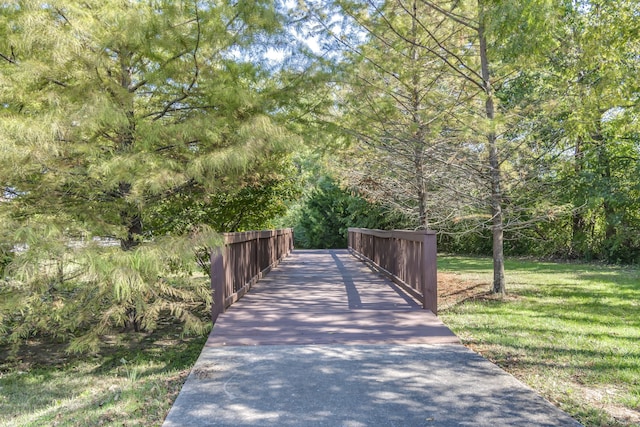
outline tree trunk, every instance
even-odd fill
[[[123,152],[129,150],[134,143],[135,139],[135,117],[133,97],[129,90],[132,84],[131,73],[131,68],[132,54],[124,47],[120,53],[120,85],[123,92],[119,95],[123,110],[125,110],[128,124],[119,131],[119,145],[118,149]],[[124,208],[120,211],[120,215],[122,223],[127,229],[127,237],[120,240],[121,249],[126,251],[136,247],[139,243],[139,237],[142,233],[142,221],[140,212],[138,207],[131,203],[126,202]],[[131,183],[125,182],[119,183],[119,193],[121,197],[126,199],[130,192],[132,187]]]
[[[424,165],[422,159],[417,158],[415,162],[416,179],[417,193],[419,213],[419,229],[428,229],[428,225],[426,203],[426,188],[424,176]]]
[[[610,246],[616,235],[617,218],[617,211],[611,202],[613,190],[611,182],[612,177],[610,160],[604,144],[601,144],[599,148],[598,160],[602,168],[601,177],[602,177],[604,190],[604,200],[602,205],[604,213],[605,223],[605,245]]]
[[[127,229],[127,234],[126,238],[120,238],[120,245],[122,250],[130,250],[139,244],[139,237],[142,233],[142,219],[139,211],[137,207],[130,203],[126,203],[124,208],[120,212],[121,222]],[[131,184],[122,181],[119,185],[119,191],[120,197],[125,198],[131,192]]]
[[[419,229],[428,229],[428,225],[426,201],[427,196],[425,174],[425,136],[424,125],[420,114],[421,106],[421,98],[420,94],[421,84],[418,45],[418,20],[417,16],[418,10],[418,2],[414,0],[412,8],[411,48],[410,53],[412,62],[411,66],[413,71],[412,80],[411,107],[412,120],[416,127],[416,131],[413,136],[414,140],[414,163],[419,215]]]
[[[131,249],[137,246],[140,242],[138,236],[142,235],[142,222],[141,217],[139,213],[132,213],[129,211],[122,211],[121,216],[123,219],[123,223],[127,225],[127,237],[120,240],[121,249],[126,251]]]
[[[503,224],[501,179],[500,164],[498,156],[496,132],[491,131],[487,136],[489,147],[490,177],[491,189],[491,201],[493,252],[493,267],[494,271],[493,286],[493,293],[505,294],[504,253]],[[493,120],[494,108],[492,97],[488,97],[486,102],[487,116],[490,120]]]
[[[128,326],[132,327],[135,333],[142,331],[141,330],[141,322],[139,318],[137,316],[137,311],[135,307],[130,307],[132,308],[127,309],[127,313],[128,321],[127,319]]]
[[[489,154],[489,175],[491,191],[490,199],[492,220],[493,258],[493,264],[494,274],[492,292],[498,294],[505,294],[504,255],[504,229],[502,207],[501,172],[495,127],[495,107],[487,52],[486,37],[484,31],[482,0],[478,1],[480,22],[478,30],[482,77],[486,97],[485,108],[486,117],[488,121],[489,129],[487,133],[487,139]]]

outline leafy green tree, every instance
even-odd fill
[[[556,48],[544,52],[545,62],[514,77],[497,95],[502,106],[519,111],[521,119],[510,135],[526,143],[526,161],[537,167],[531,169],[541,184],[540,188],[528,187],[526,192],[511,194],[512,204],[527,203],[555,213],[544,222],[532,222],[532,226],[512,233],[510,246],[530,253],[566,257],[632,262],[638,259],[637,241],[638,129],[636,124],[638,83],[636,76],[638,43],[634,35],[639,26],[633,16],[639,12],[636,2],[607,2],[592,1],[567,3],[562,9],[563,22],[555,27],[555,34],[559,42]]]
[[[558,41],[554,49],[546,49],[538,54],[545,60],[515,74],[496,92],[499,108],[506,111],[517,111],[519,118],[504,134],[507,139],[518,141],[520,150],[503,164],[503,171],[516,170],[525,177],[523,191],[506,190],[505,211],[507,223],[514,223],[510,213],[516,206],[532,206],[520,214],[520,220],[505,229],[505,251],[509,253],[592,258],[630,262],[637,260],[637,202],[638,174],[637,103],[638,81],[636,77],[638,44],[634,35],[639,25],[633,17],[638,13],[637,2],[568,2],[557,10],[564,18],[555,27],[553,33]],[[474,252],[472,247],[479,247],[470,239],[460,239],[463,250]]]
[[[639,206],[640,130],[637,119],[639,112],[637,99],[640,92],[640,81],[638,75],[640,44],[637,35],[640,25],[637,19],[640,7],[636,1],[607,2],[603,1],[575,2],[566,12],[562,49],[551,61],[555,85],[563,96],[556,106],[557,128],[562,135],[565,148],[572,155],[559,164],[559,184],[571,190],[562,194],[562,199],[573,205],[570,254],[574,256],[601,258],[611,261],[636,262],[640,261],[640,241],[637,237],[640,225]]]
[[[196,224],[207,224],[218,232],[233,232],[274,228],[276,218],[283,216],[291,202],[298,199],[301,191],[295,168],[289,155],[278,154],[261,160],[252,166],[251,170],[234,180],[234,186],[226,185],[216,192],[207,192],[203,186],[194,186],[167,199],[148,215],[147,221],[154,234],[183,234]]]
[[[8,338],[15,342],[34,333],[49,333],[72,339],[71,350],[96,348],[100,336],[115,327],[128,326],[137,329],[153,329],[160,315],[169,314],[185,323],[185,332],[204,332],[208,324],[197,313],[206,313],[210,298],[207,281],[192,276],[194,248],[210,247],[218,242],[215,231],[192,220],[176,233],[166,234],[149,218],[182,197],[230,192],[240,176],[247,178],[251,167],[266,155],[275,155],[287,143],[288,133],[273,120],[270,113],[278,108],[275,84],[257,61],[250,62],[248,53],[263,50],[270,36],[281,29],[281,18],[270,2],[155,1],[151,2],[124,2],[111,0],[35,2],[14,0],[0,5],[0,184],[11,197],[2,203],[3,215],[16,222],[12,243],[23,250],[12,262],[10,280],[1,286],[18,301],[8,315],[12,327]]]

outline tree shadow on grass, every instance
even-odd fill
[[[180,337],[180,325],[168,324],[153,333],[137,334],[132,333],[117,341],[108,340],[98,354],[65,354],[66,343],[40,340],[22,348],[16,359],[4,359],[0,373],[0,425],[5,421],[19,420],[17,425],[96,425],[115,423],[119,425],[158,425],[177,394],[189,370],[197,358],[207,337]]]
[[[102,345],[97,353],[66,353],[68,343],[49,337],[43,337],[31,339],[18,348],[17,352],[12,352],[9,345],[0,346],[0,373],[10,374],[16,372],[30,372],[35,370],[45,376],[60,370],[72,370],[74,366],[84,363],[97,364],[90,374],[101,375],[126,375],[126,370],[134,366],[151,366],[155,368],[139,369],[139,376],[148,376],[167,371],[190,369],[197,358],[207,338],[206,336],[181,336],[181,326],[175,323],[166,323],[154,332],[139,333],[129,332],[104,338]]]
[[[575,282],[560,281],[556,284],[520,287],[509,293],[507,299],[496,298],[487,293],[468,296],[458,303],[473,302],[478,304],[463,311],[452,306],[451,319],[460,314],[460,332],[464,331],[465,343],[508,371],[523,378],[536,378],[543,383],[552,381],[562,387],[576,390],[577,395],[586,390],[604,390],[615,389],[622,397],[616,398],[609,396],[614,406],[601,402],[595,402],[613,413],[620,408],[630,414],[635,410],[624,401],[633,401],[640,375],[640,304],[640,280],[636,280],[637,270],[625,270],[596,266],[594,271],[574,273]],[[590,412],[584,419],[600,419],[594,411],[588,411],[591,402],[571,397],[572,405],[580,407],[575,412]],[[636,425],[632,420],[610,423],[612,414],[603,425]],[[636,407],[636,418],[626,418],[640,420]]]

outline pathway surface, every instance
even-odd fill
[[[575,421],[504,371],[460,344],[456,336],[430,312],[422,309],[393,284],[344,251],[294,251],[292,255],[259,282],[248,294],[219,317],[199,358],[165,421],[164,426],[465,426],[580,426]]]

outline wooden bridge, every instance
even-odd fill
[[[225,235],[226,245],[212,257],[212,282],[215,305],[212,313],[215,323],[206,345],[164,422],[163,427],[208,426],[332,427],[395,426],[405,427],[435,425],[446,427],[469,425],[500,427],[529,426],[581,426],[502,370],[460,344],[455,336],[436,317],[435,235],[429,233],[387,232],[350,229],[350,250],[292,250],[291,230],[234,234]]]
[[[459,339],[435,317],[437,290],[435,260],[435,236],[428,232],[383,232],[376,230],[350,229],[350,250],[292,250],[291,230],[227,234],[225,249],[215,254],[212,263],[212,287],[216,304],[213,314],[215,326],[208,340],[207,346],[241,345],[322,344],[420,344],[457,343]],[[252,291],[235,305],[231,305],[253,287]],[[277,269],[262,277],[281,261]]]

